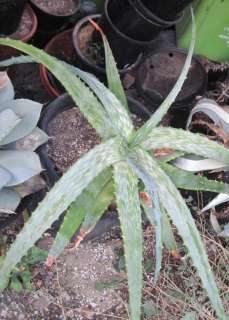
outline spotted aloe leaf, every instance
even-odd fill
[[[141,311],[142,270],[143,249],[142,248],[142,236],[141,215],[140,202],[138,192],[138,180],[135,174],[126,162],[122,162],[115,165],[114,172],[114,176],[116,192],[116,197],[124,245],[127,273],[129,292],[129,299],[131,318],[133,320],[139,320]]]
[[[218,193],[229,193],[229,184],[227,184],[222,182],[211,180],[203,176],[197,175],[177,168],[169,164],[165,163],[161,163],[161,167],[166,173],[170,178],[176,186],[177,188],[182,189],[188,190],[205,191],[213,192]]]
[[[132,153],[130,165],[134,161],[139,166],[153,179],[157,186],[160,198],[164,206],[181,236],[192,258],[193,263],[197,270],[202,281],[203,285],[207,292],[212,304],[214,307],[220,319],[226,319],[223,306],[219,294],[215,281],[214,276],[211,270],[206,253],[206,252],[192,216],[185,202],[172,182],[169,178],[158,165],[154,159],[145,151],[140,148]]]
[[[81,224],[85,234],[86,234],[95,226],[97,222],[103,214],[106,209],[111,202],[114,196],[114,190],[112,180],[111,170],[108,169],[96,177],[89,185],[84,191],[74,202],[70,207],[66,213],[64,220],[58,233],[55,239],[52,247],[49,254],[51,257],[56,258],[62,251],[74,235]]]
[[[120,159],[119,150],[119,144],[117,139],[112,139],[107,142],[97,146],[74,164],[60,179],[47,195],[34,212],[32,216],[19,234],[16,241],[13,243],[1,265],[0,274],[0,290],[6,286],[10,274],[13,269],[30,248],[42,235],[45,230],[51,226],[54,221],[58,219],[59,215],[68,208],[71,203],[75,200],[94,178],[105,169]]]
[[[208,158],[214,159],[223,162],[228,165],[229,161],[229,149],[225,148],[219,144],[208,139],[198,134],[196,134],[179,129],[170,128],[164,127],[159,127],[153,129],[147,139],[142,142],[142,147],[147,150],[162,148],[170,148],[176,150],[183,151],[187,153],[199,155]]]
[[[86,85],[68,68],[66,68],[66,64],[47,54],[43,51],[30,45],[22,43],[20,41],[9,39],[0,39],[0,43],[3,45],[8,45],[22,51],[23,52],[30,55],[36,62],[41,63],[59,80],[68,92],[78,106],[89,122],[96,130],[99,135],[103,138],[107,138],[113,136],[114,134],[107,120],[109,118],[103,107],[93,93],[90,88]]]

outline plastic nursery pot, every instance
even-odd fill
[[[229,62],[229,50],[228,46],[229,42],[229,1],[224,1],[218,0],[212,1],[206,0],[202,0],[197,3],[195,8],[196,36],[195,53],[205,56],[210,59],[215,61],[222,62]],[[179,46],[186,49],[188,48],[191,40],[192,28],[192,23],[190,17],[190,15],[187,11],[187,14],[180,24],[177,27],[177,37]]]
[[[168,48],[155,52],[147,58],[138,70],[137,79],[137,88],[140,93],[149,103],[155,107],[158,107],[168,95],[174,86],[183,68],[187,55],[184,51],[173,48]],[[173,105],[173,108],[181,109],[186,108],[191,105],[196,96],[201,95],[205,92],[207,83],[207,75],[205,69],[196,57],[193,57],[191,67],[186,80],[179,95]]]
[[[36,16],[34,12],[31,7],[27,5],[24,11],[19,25],[15,33],[11,34],[8,36],[12,39],[21,40],[21,41],[26,43],[30,41],[35,33],[37,29],[37,25],[38,25]],[[20,55],[21,53],[17,50],[13,48],[6,46],[0,45],[0,61],[11,58],[11,57]]]
[[[38,18],[39,30],[50,32],[54,30],[59,30],[63,26],[68,24],[70,19],[76,14],[79,9],[81,4],[81,0],[72,0],[56,1],[34,0],[30,0],[33,8]]]
[[[0,35],[9,35],[15,32],[17,29],[19,25],[25,6],[28,1],[29,0],[0,0]]]
[[[142,14],[136,7],[133,0],[128,0],[124,1],[120,0],[106,0],[103,14],[98,23],[106,35],[119,67],[122,67],[131,63],[134,63],[139,55],[146,52],[151,42],[157,37],[161,30],[165,29],[168,25],[159,23],[152,19],[149,19]],[[97,32],[94,32],[93,38],[97,43],[100,40]]]
[[[53,38],[51,40],[44,48],[45,52],[62,60],[64,60],[69,63],[74,64],[76,63],[76,57],[74,49],[72,42],[72,29],[68,30],[66,30],[57,35]],[[63,93],[64,91],[63,87],[60,84],[47,70],[43,65],[39,65],[40,71],[40,77],[42,82],[49,94],[53,97],[57,97]]]
[[[142,5],[150,11],[155,15],[162,19],[168,20],[172,20],[177,19],[180,14],[187,6],[193,2],[193,0],[162,0],[164,1],[158,0],[151,1],[147,0],[136,0]]]
[[[106,79],[106,73],[104,63],[104,53],[102,41],[98,42],[94,41],[93,37],[94,28],[88,19],[90,18],[96,22],[100,19],[101,15],[91,15],[80,20],[76,25],[73,31],[73,42],[78,61],[79,61],[79,67],[85,70],[94,74],[99,77],[102,82]],[[142,56],[140,52],[133,59],[129,59],[128,58],[129,62],[124,64],[120,64],[116,54],[117,51],[114,51],[112,46],[113,53],[115,57],[119,70],[120,75],[122,76],[126,73],[137,68],[141,61]],[[122,51],[127,51],[129,50],[128,42],[125,45],[125,50],[122,47]]]

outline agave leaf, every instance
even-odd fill
[[[97,132],[102,138],[106,139],[114,135],[114,133],[111,128],[108,120],[109,118],[102,105],[101,105],[88,86],[83,83],[69,68],[66,68],[66,64],[47,54],[43,51],[30,45],[21,42],[16,40],[0,38],[0,44],[10,46],[17,49],[22,51],[27,54],[31,55],[31,57],[35,59],[37,63],[43,64],[62,84],[68,92],[80,109],[91,125],[95,128]]]
[[[229,170],[229,166],[219,161],[214,160],[210,159],[203,159],[197,156],[189,155],[191,156],[181,157],[176,159],[171,163],[178,168],[191,172],[200,172],[205,171],[218,169],[226,171]]]
[[[2,213],[10,211],[11,212],[15,212],[21,200],[21,198],[19,194],[15,191],[8,188],[3,188],[0,192],[0,217]]]
[[[138,191],[138,181],[135,174],[133,172],[125,162],[120,163],[115,165],[114,175],[116,192],[116,197],[124,244],[125,258],[127,272],[129,292],[129,299],[131,318],[133,320],[139,320],[141,312],[141,302],[142,280],[142,258],[143,260],[142,239],[141,212]]]
[[[107,207],[110,203],[113,197],[113,193],[111,189],[108,185],[114,186],[111,182],[112,176],[111,171],[112,170],[108,169],[95,178],[83,192],[75,201],[70,207],[66,213],[64,220],[51,248],[49,254],[51,257],[56,258],[62,251],[69,242],[77,230],[80,226],[86,216],[85,224],[81,229],[87,230],[92,228],[96,221],[94,220],[96,216],[101,216],[104,212]]]
[[[27,180],[21,184],[14,186],[13,189],[15,191],[23,198],[31,194],[33,194],[45,188],[46,187],[46,183],[43,178],[39,175],[37,175]]]
[[[150,136],[146,140],[142,142],[141,146],[147,150],[162,148],[169,148],[177,150],[186,152],[187,153],[191,153],[202,156],[206,158],[210,158],[224,163],[229,165],[229,149],[227,149],[221,145],[208,139],[207,138],[195,133],[187,132],[181,129],[168,128],[164,127],[160,127],[152,129]]]
[[[201,99],[197,104],[192,110],[189,116],[187,123],[187,129],[188,129],[191,123],[193,117],[196,113],[201,112],[205,114],[218,126],[222,128],[227,133],[229,133],[229,113],[227,112],[221,107],[213,100],[209,99]]]
[[[4,105],[0,105],[0,111],[3,111],[7,109],[11,109],[21,120],[17,126],[1,141],[1,145],[8,144],[12,142],[20,139],[24,137],[28,134],[32,132],[36,126],[39,119],[42,108],[41,104],[30,100],[24,99],[18,99],[16,100],[15,100],[4,103]]]
[[[201,212],[204,212],[213,208],[218,205],[225,203],[229,201],[229,194],[224,194],[222,193],[220,194],[215,198],[206,206],[203,208]]]
[[[214,276],[211,270],[206,253],[206,252],[192,216],[185,202],[176,188],[167,175],[163,171],[152,157],[145,151],[139,148],[133,152],[132,155],[133,156],[132,161],[134,161],[144,170],[146,174],[149,174],[156,184],[161,201],[179,232],[185,244],[189,251],[189,253],[202,281],[202,283],[208,294],[210,300],[216,312],[219,319],[227,319],[224,310],[214,278]]]
[[[103,40],[104,47],[105,53],[106,69],[106,73],[108,82],[108,86],[110,90],[114,93],[121,103],[125,108],[128,112],[128,105],[126,96],[122,84],[116,64],[114,57],[109,44],[105,35],[99,26],[94,22],[93,23],[95,27],[101,35]]]
[[[0,91],[0,105],[6,103],[4,102],[10,101],[14,99],[14,89],[11,81],[8,76],[6,72],[1,72],[0,75],[2,82],[1,80]]]
[[[11,173],[6,169],[4,167],[0,167],[0,190],[9,183],[10,180],[11,182],[12,177]]]
[[[177,168],[169,164],[165,163],[161,163],[160,165],[161,167],[166,173],[170,178],[177,188],[188,190],[205,191],[213,192],[218,193],[225,193],[229,192],[229,184],[212,180],[210,180],[205,177],[188,172],[185,171]]]
[[[0,143],[4,140],[11,131],[18,125],[21,120],[11,109],[7,109],[0,112],[0,121],[1,125],[0,132]]]
[[[195,21],[192,7],[191,9],[192,21],[193,21],[192,28],[192,38],[188,54],[183,68],[179,78],[178,79],[174,87],[171,91],[167,97],[162,103],[161,105],[148,121],[141,127],[133,137],[133,144],[137,145],[147,138],[151,133],[152,129],[158,125],[161,121],[164,115],[166,114],[170,107],[175,101],[182,88],[183,85],[188,75],[189,69],[191,65],[195,44],[195,32],[196,34]]]
[[[13,269],[30,248],[42,235],[58,218],[81,193],[95,177],[105,169],[120,159],[120,155],[119,151],[120,147],[120,142],[116,139],[112,139],[104,143],[97,146],[81,158],[61,177],[42,202],[41,202],[12,245],[0,267],[0,290],[4,289],[7,285],[10,274]]]
[[[32,177],[40,173],[42,170],[39,157],[36,153],[28,151],[0,151],[0,166],[7,170],[11,175],[11,178],[6,185],[7,186],[13,186],[22,183]]]
[[[162,258],[162,227],[161,214],[159,198],[157,187],[151,177],[147,174],[134,162],[129,159],[134,170],[138,175],[139,178],[141,179],[145,186],[146,191],[152,203],[148,206],[148,210],[146,211],[147,215],[151,222],[153,220],[156,227],[155,229],[156,237],[156,265],[154,279],[154,285],[156,285],[160,272],[161,268]]]
[[[9,144],[5,145],[4,146],[4,150],[17,150],[30,151],[34,151],[43,144],[47,142],[48,140],[48,135],[43,131],[37,127],[32,131],[32,132],[23,138]]]

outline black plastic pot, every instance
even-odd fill
[[[75,11],[69,14],[57,14],[51,13],[47,10],[45,10],[37,4],[35,0],[30,0],[32,6],[37,16],[38,20],[39,30],[44,33],[47,32],[52,32],[56,30],[59,30],[64,26],[68,24],[70,20],[79,10],[81,4],[81,0],[75,0]]]
[[[73,42],[75,50],[79,63],[79,67],[98,76],[104,82],[106,78],[106,73],[104,63],[104,51],[103,46],[101,41],[98,42],[92,38],[94,27],[90,23],[88,19],[90,18],[96,22],[100,19],[101,15],[91,15],[80,20],[76,25],[73,31]],[[119,57],[117,52],[127,52],[125,56],[129,57],[129,47],[128,40],[125,44],[125,50],[115,50],[112,46],[113,53],[115,57],[118,67],[120,75],[122,76],[126,73],[137,68],[141,61],[142,58],[141,49],[134,57],[127,59],[129,61],[125,63],[119,63]],[[91,52],[97,54],[98,57],[93,58]]]
[[[183,68],[187,55],[187,53],[181,50],[174,48],[165,48],[158,51],[156,51],[148,57],[146,59],[139,69],[136,81],[139,93],[151,104],[156,108],[160,105],[170,92],[175,84]],[[181,91],[172,107],[178,109],[186,108],[192,104],[196,96],[201,95],[205,92],[207,84],[207,73],[197,57],[193,57],[191,67],[187,78],[183,86]]]
[[[161,30],[165,29],[167,25],[158,23],[154,20],[151,20],[146,17],[137,9],[132,0],[106,0],[103,14],[98,23],[99,25],[106,35],[116,60],[119,67],[122,67],[129,64],[134,63],[139,55],[147,51],[151,42],[157,37]],[[94,32],[93,38],[95,42],[100,42],[100,37],[97,32]]]
[[[29,0],[0,0],[0,35],[9,35],[15,32],[16,31],[21,19],[25,6],[28,1]]]
[[[178,18],[180,14],[193,0],[162,0],[164,1],[158,0],[152,0],[154,1],[148,0],[137,0],[137,1],[142,7],[145,12],[145,8],[147,8],[152,13],[162,19],[169,20],[173,20]]]

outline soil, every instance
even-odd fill
[[[16,40],[20,40],[22,39],[29,34],[32,29],[33,25],[33,21],[31,16],[30,11],[28,7],[26,7],[22,16],[19,26],[16,31],[16,32],[8,36],[11,38]]]
[[[104,67],[105,62],[103,46],[98,42],[93,42],[92,40],[92,36],[95,29],[94,28],[89,22],[88,24],[82,27],[78,35],[78,42],[79,48],[84,56],[88,58],[90,62],[95,63],[97,66]]]
[[[38,7],[46,12],[50,14],[64,16],[70,15],[75,13],[75,11],[78,6],[79,1],[77,0],[32,0],[33,3]]]
[[[50,123],[48,127],[48,133],[51,138],[48,147],[48,154],[55,164],[59,172],[64,173],[72,165],[83,155],[91,149],[101,141],[96,132],[84,117],[78,108],[73,108],[63,112],[56,116]]]

